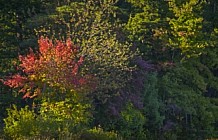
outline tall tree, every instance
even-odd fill
[[[81,47],[81,54],[88,60],[85,65],[86,65],[87,69],[84,69],[84,73],[88,71],[95,75],[99,80],[99,91],[107,91],[111,89],[116,89],[120,87],[123,87],[128,80],[131,76],[131,71],[134,67],[130,65],[130,60],[135,56],[135,52],[131,51],[130,48],[131,44],[122,39],[123,34],[121,28],[122,26],[116,22],[115,15],[116,15],[115,10],[114,1],[101,1],[103,0],[95,1],[91,0],[86,2],[72,2],[65,5],[61,5],[56,8],[56,12],[50,20],[54,22],[48,26],[44,25],[41,29],[37,29],[39,34],[46,34],[55,38],[64,38],[71,37],[76,44]]]

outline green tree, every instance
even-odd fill
[[[171,133],[176,133],[177,137],[186,138],[195,138],[200,137],[205,138],[213,136],[215,127],[214,124],[215,120],[214,111],[211,109],[215,107],[210,101],[211,100],[203,96],[206,91],[208,83],[204,78],[205,78],[199,70],[205,68],[203,65],[199,65],[199,63],[193,62],[188,62],[185,64],[176,66],[174,69],[167,71],[165,75],[161,78],[160,83],[160,95],[162,95],[162,98],[166,105],[166,109],[169,111],[166,111],[165,118],[177,124],[177,129],[174,128],[174,132]]]
[[[190,0],[186,1],[182,0],[162,1],[153,1],[149,0],[143,1],[130,0],[128,1],[134,8],[125,27],[128,32],[130,40],[135,43],[141,52],[144,60],[152,60],[156,65],[157,63],[159,82],[159,95],[163,99],[164,107],[166,111],[163,127],[165,129],[168,124],[167,122],[172,122],[172,127],[168,129],[170,133],[166,133],[165,137],[178,137],[183,135],[178,131],[185,132],[186,125],[184,125],[184,120],[191,117],[194,121],[192,128],[199,131],[192,132],[197,135],[191,137],[197,137],[202,130],[199,122],[207,126],[207,130],[199,136],[202,137],[208,137],[213,136],[213,132],[216,113],[213,109],[205,109],[208,108],[217,108],[214,97],[208,99],[204,94],[209,94],[216,95],[217,91],[215,87],[217,86],[216,81],[217,77],[216,73],[217,69],[216,59],[217,54],[216,39],[217,30],[214,21],[216,21],[216,1],[206,1]],[[200,113],[202,116],[195,114],[196,112]],[[201,101],[205,106],[199,104]],[[178,127],[173,127],[176,123]],[[192,102],[198,102],[194,105]],[[200,118],[208,118],[204,120]],[[210,58],[212,61],[208,62]],[[176,108],[177,113],[174,112]],[[174,109],[172,114],[172,108]],[[150,116],[153,113],[149,113]]]
[[[85,63],[84,73],[90,72],[98,78],[99,84],[97,91],[100,91],[106,93],[111,90],[116,89],[123,87],[126,83],[131,77],[131,72],[134,68],[134,66],[131,66],[130,62],[133,58],[135,56],[135,52],[131,51],[130,48],[131,44],[120,38],[123,34],[122,30],[122,26],[116,21],[116,9],[114,1],[101,1],[103,0],[95,1],[91,0],[86,2],[72,2],[65,5],[61,5],[56,8],[56,12],[52,14],[50,19],[54,23],[47,26],[45,25],[41,28],[37,29],[38,34],[46,34],[55,38],[64,38],[71,37],[76,45],[80,46],[81,53],[87,60]]]
[[[158,84],[158,80],[157,73],[150,73],[146,76],[144,90],[142,94],[143,98],[143,105],[144,103],[143,111],[145,115],[147,120],[144,127],[146,127],[147,128],[150,135],[149,134],[148,138],[153,139],[155,139],[159,137],[158,135],[160,134],[160,130],[163,126],[164,115],[164,104],[160,97],[161,97],[159,94]]]

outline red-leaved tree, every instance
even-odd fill
[[[79,52],[79,47],[73,45],[71,40],[69,38],[66,42],[58,41],[58,40],[54,43],[47,38],[42,37],[38,40],[39,46],[39,52],[36,53],[35,54],[31,48],[28,55],[23,56],[19,56],[20,63],[17,70],[21,71],[21,74],[17,74],[10,77],[3,81],[4,84],[9,86],[13,88],[20,88],[19,92],[25,93],[23,97],[24,98],[28,97],[32,98],[40,94],[44,91],[46,87],[50,87],[59,88],[62,90],[84,91],[90,90],[95,88],[95,80],[94,76],[87,74],[83,74],[81,70],[81,65],[82,67],[84,61],[84,57],[79,55],[78,50]]]

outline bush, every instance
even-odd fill
[[[73,101],[72,101],[71,97],[61,101],[54,102],[54,103],[44,100],[41,106],[39,113],[39,115],[37,115],[27,107],[19,109],[14,105],[13,104],[13,108],[9,109],[8,110],[8,117],[4,119],[6,125],[4,129],[5,134],[10,138],[15,139],[23,139],[31,137],[36,137],[41,136],[39,137],[57,138],[66,134],[73,133],[71,134],[76,134],[82,131],[82,129],[85,129],[87,125],[90,118],[90,113],[86,110],[90,107],[88,104],[84,104]]]
[[[115,140],[122,139],[122,138],[118,136],[115,132],[111,131],[112,132],[106,132],[100,127],[93,127],[95,128],[86,131],[81,135],[81,139],[84,140]]]
[[[36,121],[34,121],[36,116],[35,116],[34,112],[31,111],[27,108],[29,107],[22,108],[20,111],[14,104],[13,107],[10,109],[8,109],[8,116],[5,120],[4,118],[5,124],[5,126],[4,131],[6,135],[14,139],[16,138],[17,139],[21,138],[24,136],[29,136],[38,135],[39,133],[39,129],[37,123],[36,125]]]
[[[144,115],[138,109],[134,108],[134,106],[130,103],[129,102],[126,106],[126,107],[121,113],[121,120],[119,124],[118,125],[120,126],[120,130],[119,132],[124,138],[129,139],[145,139],[146,137],[146,130],[144,130],[143,126],[145,125],[146,119]]]

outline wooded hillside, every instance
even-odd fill
[[[0,138],[7,139],[56,139],[109,140],[113,139],[134,140],[174,140],[213,139],[218,138],[218,1],[214,0],[52,0],[0,0],[0,7],[0,125]]]

